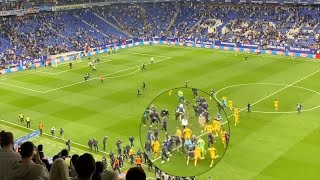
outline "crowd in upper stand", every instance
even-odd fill
[[[86,46],[99,47],[104,44],[135,37],[169,36],[173,37],[206,39],[249,44],[256,44],[262,47],[267,45],[278,46],[290,46],[300,48],[319,48],[320,40],[320,6],[303,6],[268,4],[219,4],[213,3],[169,2],[164,3],[124,4],[115,4],[103,7],[96,7],[89,9],[50,12],[28,15],[20,17],[0,17],[0,62],[1,66],[14,64],[17,60],[21,60],[43,56],[50,54],[57,54],[74,50],[82,49]]]

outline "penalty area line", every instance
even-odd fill
[[[259,100],[253,103],[252,103],[251,107],[252,106],[268,98],[273,95],[282,91],[286,89],[303,80],[319,72],[320,72],[320,70],[318,70],[314,72],[294,82],[290,84],[285,87],[278,90],[263,98],[262,98]],[[203,136],[208,133],[203,133],[196,137],[198,138]],[[177,149],[182,147],[181,145],[173,149],[173,151],[177,150]],[[162,157],[159,157],[155,159],[150,162],[154,162],[161,158]],[[246,107],[238,111],[240,112],[245,111],[243,110],[247,109]],[[234,116],[234,114],[231,115],[226,118],[230,118]],[[215,98],[217,101],[221,103],[221,102],[217,100],[216,95],[215,93]],[[222,124],[222,125],[228,123],[228,121],[227,121],[223,123]]]
[[[74,83],[67,85],[57,88],[52,89],[47,91],[41,92],[44,93],[48,93],[59,90],[69,87],[84,83],[86,83],[86,82],[94,80],[99,79],[99,77],[95,77],[95,78],[90,79],[86,81],[82,81]],[[107,76],[115,74],[129,70],[137,68],[140,68],[140,65],[139,65],[137,66],[136,66],[128,68],[114,72],[107,74],[106,74],[102,76]],[[154,61],[153,64],[158,63],[171,59],[171,58],[166,57],[168,58],[166,58],[156,61]],[[146,63],[146,65],[150,64],[152,63]]]

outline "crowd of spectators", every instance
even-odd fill
[[[191,30],[187,28],[177,32],[176,36],[195,37],[202,39],[211,39],[229,42],[236,42],[246,44],[258,44],[263,46],[267,45],[278,46],[284,46],[286,45],[299,48],[319,48],[320,40],[319,34],[320,28],[318,25],[320,22],[320,7],[306,6],[298,6],[270,4],[258,5],[260,4],[216,4],[212,3],[191,5],[193,3],[188,3],[184,9],[188,8],[187,11],[194,11],[190,14],[198,14],[189,17],[188,20],[194,22],[192,25],[198,21],[201,21],[195,28]],[[178,31],[189,21],[180,21],[180,24],[176,24]]]
[[[183,38],[188,38],[207,39],[215,41],[233,42],[245,44],[255,44],[261,47],[272,46],[290,46],[298,48],[308,48],[320,49],[320,6],[306,6],[267,4],[230,4],[179,2],[168,2],[165,3],[114,4],[110,6],[96,7],[88,9],[54,12],[41,13],[16,17],[0,17],[0,66],[13,64],[17,64],[17,61],[62,53],[74,50],[78,50],[88,46],[93,47],[100,47],[104,44],[121,40],[125,38],[137,37],[142,38],[158,36],[167,36]],[[127,37],[118,37],[114,35],[105,34],[103,29],[96,25],[102,21],[95,22],[94,19],[87,22],[80,17],[89,11],[95,12],[100,15],[127,34]],[[8,3],[9,8],[16,5],[13,3]],[[63,3],[74,3],[74,0],[70,0]]]
[[[5,11],[21,9],[34,6],[38,6],[49,5],[53,6],[58,5],[70,5],[74,4],[91,3],[108,2],[111,0],[34,0],[24,1],[20,1],[16,0],[18,1],[0,2],[0,11]]]
[[[94,157],[90,154],[86,153],[80,156],[76,154],[70,157],[68,150],[64,149],[57,155],[53,159],[53,163],[49,165],[48,161],[44,155],[42,144],[37,147],[32,143],[28,141],[23,143],[17,153],[14,149],[14,138],[11,132],[0,131],[0,175],[1,175],[0,179],[9,180],[32,180],[36,179],[51,180],[115,180],[119,179],[134,180],[146,180],[146,175],[143,169],[139,167],[130,168],[127,172],[125,177],[120,177],[115,171],[107,170],[101,161],[95,161]]]

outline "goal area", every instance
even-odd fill
[[[81,61],[81,53],[83,52],[79,51],[73,51],[71,52],[58,54],[56,55],[50,55],[50,59],[49,57],[50,62],[52,61],[53,64],[52,65],[57,67],[59,64],[64,63],[70,61]]]

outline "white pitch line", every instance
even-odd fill
[[[107,78],[111,79],[123,77],[131,75],[137,73],[140,69],[140,67],[138,67],[137,70],[130,73],[125,74],[116,76],[106,77]]]
[[[276,83],[241,83],[243,84],[238,84],[227,86],[218,90],[216,93],[216,95],[220,92],[225,89],[241,86],[252,85],[269,85],[284,86],[288,86],[288,84]],[[255,113],[272,114],[288,114],[297,113],[297,111],[286,111],[288,112],[280,111],[274,111],[270,112],[262,111],[250,111]],[[290,87],[292,87],[296,88],[301,89],[312,92],[318,95],[320,95],[320,92],[318,92],[314,90],[307,88],[299,86],[294,85]],[[300,112],[305,112],[314,110],[315,109],[320,108],[320,103],[319,105],[308,109],[303,110]]]
[[[173,57],[165,56],[151,54],[141,53],[134,52],[127,50],[129,51],[123,52],[121,53],[126,54],[126,53],[130,54],[134,54],[148,56],[160,57],[167,58],[171,58]]]
[[[286,89],[303,80],[319,72],[320,72],[320,70],[317,70],[317,71],[310,74],[290,84],[283,88],[282,88],[279,90],[263,98],[252,104],[253,105],[258,103],[268,98],[273,95]]]
[[[40,73],[44,73],[53,75],[60,74],[66,72],[72,71],[78,69],[84,68],[89,66],[90,65],[86,65],[82,66],[70,69],[62,71],[56,72],[57,73],[43,72],[43,71]],[[103,61],[103,62],[97,64],[101,64],[106,63],[111,61],[113,60],[108,60],[107,61]]]
[[[80,84],[85,83],[88,81],[90,81],[100,78],[98,77],[94,78],[93,78],[86,81],[82,81],[74,83],[67,85],[57,88],[42,92],[40,93],[47,93],[62,89],[76,85]],[[114,72],[107,74],[106,74],[103,76],[107,76],[119,73],[125,71],[137,68],[139,67],[140,69],[140,65],[136,66],[128,68]],[[157,63],[171,59],[172,58],[164,58],[166,59],[159,60],[154,62],[153,64]],[[146,63],[146,65],[150,64],[152,63]]]
[[[18,86],[6,83],[2,82],[0,82],[0,84],[3,84],[4,85],[13,87],[26,90],[35,92],[40,93],[44,93],[42,91],[38,91],[38,90],[28,88],[20,86]]]
[[[282,88],[279,90],[263,98],[251,104],[251,106],[252,106],[266,99],[275,94],[280,92],[281,91],[282,91],[287,88],[292,86],[297,83],[315,74],[319,72],[320,70],[317,70],[317,71],[310,74],[290,84],[283,88]],[[201,134],[200,135],[195,138],[198,138],[203,136],[208,133],[203,133]],[[154,162],[160,159],[162,157],[159,157],[155,159],[150,162]],[[182,147],[181,145],[177,147],[172,150],[173,151],[177,150],[177,149]],[[246,108],[244,108],[240,110],[239,109],[239,113],[243,111],[248,108],[244,107]],[[226,118],[230,118],[234,116],[234,114],[231,115]],[[223,123],[221,124],[223,125],[227,123],[229,122],[227,121]],[[218,92],[221,90],[216,91]],[[215,99],[217,100],[216,96]]]

